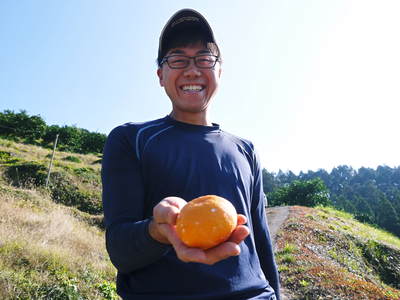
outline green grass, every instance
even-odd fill
[[[75,217],[74,209],[57,205],[44,193],[34,190],[25,190],[2,185],[0,189],[0,217],[1,221],[0,232],[0,299],[116,299],[115,284],[115,270],[109,260],[104,247],[104,233],[96,226],[92,226],[83,218]]]
[[[283,229],[277,238],[276,258],[281,278],[282,286],[295,296],[295,299],[347,299],[351,300],[366,299],[400,299],[400,250],[399,246],[400,239],[386,232],[355,220],[352,215],[328,207],[309,208],[297,206],[290,208],[289,218],[285,221]]]
[[[67,158],[72,153],[56,152],[52,173],[50,190],[45,188],[44,183],[49,163],[51,150],[0,139],[0,300],[28,299],[96,299],[119,299],[116,294],[115,281],[116,270],[112,265],[105,250],[104,231],[102,227],[101,202],[100,168],[98,156],[74,154],[78,159]],[[65,198],[57,200],[55,190]]]
[[[367,240],[376,240],[398,248],[400,249],[400,239],[394,235],[382,229],[377,228],[370,225],[362,223],[356,220],[351,214],[341,211],[335,209],[330,207],[318,207],[318,209],[325,213],[324,217],[338,218],[342,219],[342,229]]]

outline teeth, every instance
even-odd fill
[[[185,91],[198,91],[202,90],[202,87],[199,85],[186,85],[181,88]]]

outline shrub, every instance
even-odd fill
[[[50,184],[51,196],[54,201],[68,206],[72,206],[77,208],[82,211],[92,214],[100,214],[102,211],[102,204],[100,199],[100,195],[94,192],[82,191],[75,185],[71,181],[65,174],[58,172],[54,172],[52,175]]]
[[[329,205],[331,202],[329,198],[329,194],[327,189],[324,183],[320,178],[304,181],[296,180],[289,185],[278,189],[275,191],[268,194],[268,198],[272,206],[273,205],[300,205],[304,206],[313,207],[319,205]]]
[[[84,212],[91,214],[98,214],[102,213],[102,206],[100,192],[81,190],[65,172],[52,172],[49,186],[51,198],[56,202],[68,206],[72,206]],[[44,186],[47,178],[47,168],[40,164],[32,162],[13,165],[8,167],[7,166],[5,173],[5,177],[12,185],[20,187]],[[81,172],[82,181],[85,182],[98,183],[100,179],[93,172],[86,168],[80,168],[78,172]]]
[[[81,161],[78,157],[72,156],[68,156],[62,159],[64,160],[77,163],[81,163]]]
[[[385,245],[372,240],[367,241],[369,242],[359,245],[359,246],[365,259],[370,265],[379,275],[380,278],[383,282],[396,288],[400,288],[400,273],[398,267],[400,264],[400,257],[397,252],[397,251]]]
[[[94,169],[90,168],[82,167],[83,168],[79,168],[73,169],[73,171],[83,182],[90,183],[100,184],[100,177],[98,173]]]
[[[11,153],[10,152],[0,151],[0,162],[6,161],[11,157]]]
[[[7,163],[5,164],[13,163],[17,162],[19,159],[13,156],[14,155],[10,152],[2,151],[0,151],[0,163]]]
[[[33,185],[38,186],[44,185],[46,180],[47,174],[47,168],[43,165],[33,162],[27,162],[23,163],[17,164],[7,167],[5,174],[6,177],[11,184],[15,186],[20,186],[29,187]]]
[[[34,116],[29,116],[25,110],[22,110],[18,113],[14,113],[14,111],[8,110],[4,110],[0,115],[0,135],[9,138],[13,138],[18,137],[25,141],[29,143],[33,143],[42,136],[46,128],[46,124],[42,118],[38,115]]]

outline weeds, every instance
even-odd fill
[[[36,190],[24,190],[15,188],[11,186],[1,186],[0,191],[0,224],[0,299],[10,300],[15,299],[117,299],[114,283],[115,271],[110,262],[104,248],[104,235],[102,231],[79,220],[69,210],[53,203],[46,193]]]
[[[77,163],[81,163],[81,161],[78,157],[74,156],[69,156],[71,155],[64,157],[63,160]]]
[[[293,299],[394,299],[400,299],[400,289],[398,285],[400,281],[400,250],[397,246],[398,240],[390,238],[385,234],[375,232],[375,228],[356,222],[351,215],[336,211],[330,208],[316,209],[301,207],[292,207],[289,217],[277,240],[277,248],[276,257],[283,287],[295,295]],[[366,239],[364,233],[368,230],[374,238]],[[379,240],[379,236],[384,237],[383,241]]]

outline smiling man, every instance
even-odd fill
[[[185,9],[179,11],[170,18],[160,35],[157,76],[172,104],[172,112],[163,118],[143,123],[127,123],[116,128],[109,134],[104,152],[102,172],[103,190],[103,202],[106,230],[106,244],[111,260],[117,269],[117,292],[124,299],[168,299],[172,300],[243,299],[279,299],[279,281],[265,215],[265,198],[262,187],[262,173],[258,158],[252,143],[226,132],[217,124],[210,121],[207,113],[211,102],[217,91],[221,74],[221,55],[212,30],[205,18],[195,10]],[[238,225],[228,240],[208,250],[187,247],[178,239],[175,228],[176,218],[187,201],[210,193],[230,200],[238,212]]]
[[[171,117],[177,120],[200,125],[212,125],[207,119],[207,111],[209,104],[217,89],[219,80],[221,73],[220,58],[209,50],[202,44],[198,42],[195,44],[185,47],[171,49],[161,61],[161,65],[157,72],[160,79],[160,84],[164,87],[167,94],[171,100],[173,108]],[[162,66],[167,63],[167,67]]]

